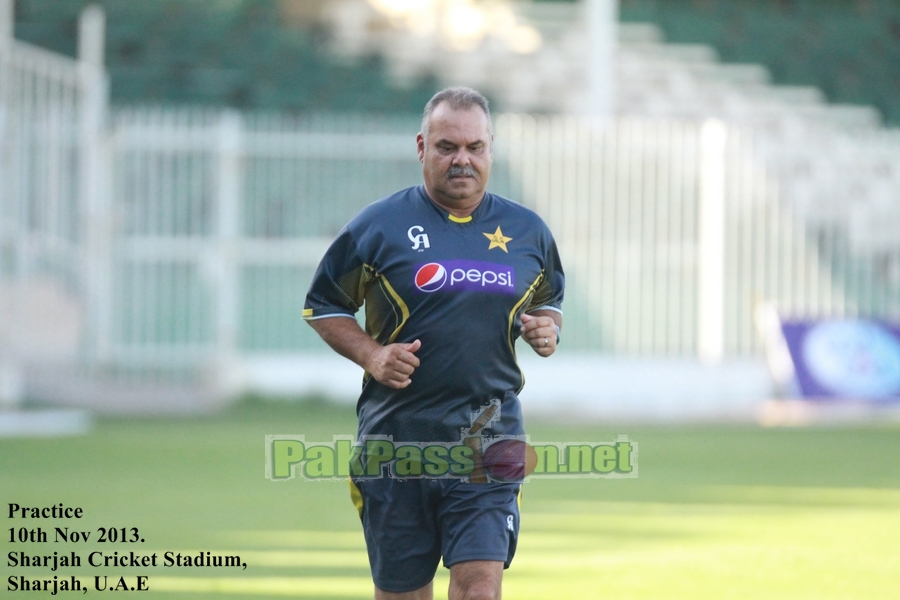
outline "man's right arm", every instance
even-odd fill
[[[314,319],[307,321],[325,342],[338,353],[356,363],[382,384],[395,389],[406,388],[411,382],[410,377],[420,363],[414,353],[422,346],[418,339],[411,343],[396,343],[383,346],[370,337],[359,325],[355,318],[340,316],[335,317]]]

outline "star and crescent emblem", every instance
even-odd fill
[[[482,234],[490,240],[489,249],[499,248],[508,253],[508,250],[506,244],[514,238],[504,236],[499,225],[494,233],[487,233],[485,232]]]

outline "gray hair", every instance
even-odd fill
[[[429,100],[424,109],[421,127],[421,134],[427,141],[430,119],[435,109],[442,103],[447,102],[452,110],[466,110],[474,106],[481,108],[488,119],[488,132],[492,134],[492,126],[488,100],[479,92],[471,88],[458,86],[447,88],[437,93]]]

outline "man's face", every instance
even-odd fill
[[[489,131],[488,118],[480,107],[474,106],[461,110],[454,110],[445,101],[434,109],[429,122],[428,139],[424,139],[421,133],[417,136],[418,154],[423,166],[424,182],[429,195],[439,204],[449,209],[466,210],[475,208],[482,198],[490,175],[492,159],[492,137]]]

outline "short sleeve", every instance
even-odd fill
[[[561,312],[561,306],[564,296],[565,278],[556,244],[548,229],[543,245],[543,276],[525,312],[543,309],[555,310]]]
[[[349,228],[345,227],[327,250],[315,273],[304,304],[303,318],[309,320],[328,317],[353,316],[363,304],[366,284],[369,279],[369,270],[360,256],[357,245]]]

